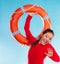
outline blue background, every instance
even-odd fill
[[[28,61],[27,57],[29,48],[30,47],[22,45],[17,42],[13,37],[10,31],[10,29],[9,25],[11,17],[14,11],[18,8],[24,6],[22,5],[31,4],[35,4],[41,6],[47,11],[49,16],[51,20],[52,25],[52,29],[54,30],[55,35],[51,43],[54,47],[59,55],[60,55],[60,0],[0,0],[0,64],[27,64],[27,59]],[[33,16],[30,29],[33,35],[36,36],[41,32],[43,25],[43,23],[41,19],[38,15],[33,15]],[[24,13],[24,14],[20,19],[18,24],[20,32],[25,36],[25,34],[24,29],[23,29],[26,18],[28,14],[26,13]],[[60,63],[57,63],[53,61],[47,57],[44,62],[44,64],[60,64]]]

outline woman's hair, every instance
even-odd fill
[[[52,29],[45,29],[47,30],[43,31],[43,35],[42,36],[46,33],[50,32],[51,33],[52,33],[54,37],[54,33]],[[38,39],[38,40],[31,45],[31,47],[35,46],[40,40],[41,38]]]
[[[52,33],[54,36],[54,33],[52,29],[46,29],[43,33],[43,35],[48,32]]]

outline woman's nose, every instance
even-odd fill
[[[50,39],[49,38],[45,39],[49,42],[50,42]]]

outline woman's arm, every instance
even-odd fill
[[[60,58],[56,51],[55,50],[51,45],[50,48],[53,49],[49,52],[51,53],[52,52],[53,53],[52,56],[50,56],[51,59],[56,62],[60,62]]]
[[[60,62],[60,58],[55,50],[53,48],[53,55],[54,56],[50,57],[53,61]]]
[[[30,43],[31,44],[35,42],[36,40],[36,39],[31,33],[29,29],[30,27],[30,21],[32,18],[31,14],[30,16],[29,14],[28,16],[25,23],[24,29],[27,37]]]

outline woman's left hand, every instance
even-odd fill
[[[47,57],[52,57],[53,55],[53,50],[50,48],[49,47],[47,51],[49,52],[45,52],[45,55],[49,56]]]

